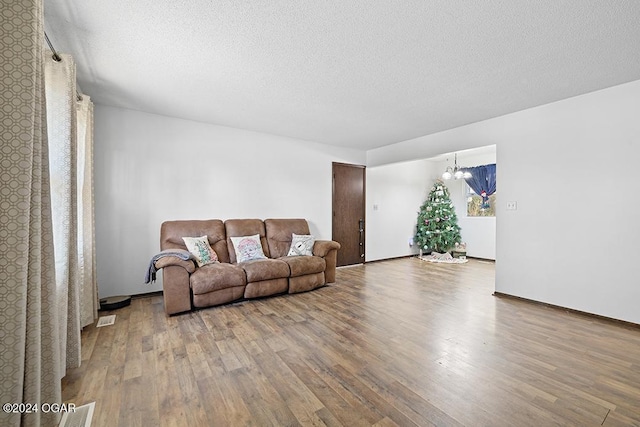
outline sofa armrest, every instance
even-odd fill
[[[176,266],[184,268],[189,274],[195,272],[196,268],[195,264],[192,259],[184,260],[176,256],[165,256],[155,261],[155,266],[157,270],[171,266]]]
[[[337,251],[340,247],[340,244],[338,242],[326,240],[316,240],[313,249],[313,256],[325,257],[333,250]]]
[[[175,314],[191,310],[191,301],[190,274],[187,269],[177,265],[168,265],[163,270],[163,295],[165,311],[167,315]]]
[[[317,240],[314,245],[313,250],[314,255],[324,258],[326,263],[325,274],[325,283],[335,283],[337,256],[337,252],[341,246],[337,241]]]
[[[163,269],[163,292],[164,306],[166,314],[170,315],[191,310],[191,300],[190,275],[196,271],[197,267],[195,262],[188,251],[179,249],[164,250],[158,255],[154,262],[155,270]]]

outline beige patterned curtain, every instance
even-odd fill
[[[94,210],[93,159],[93,104],[88,96],[83,95],[76,105],[77,111],[77,163],[78,241],[80,296],[80,325],[83,327],[93,323],[98,316],[98,296],[96,272]]]
[[[61,402],[60,367],[52,223],[50,207],[49,165],[45,112],[43,59],[43,0],[11,0],[2,3],[2,24],[0,28],[0,47],[3,57],[0,73],[0,137],[2,141],[0,152],[0,304],[0,334],[2,343],[0,349],[0,400],[3,404],[13,402]],[[24,414],[0,411],[0,426],[19,426],[57,425],[60,417],[53,412]]]
[[[79,367],[81,359],[80,350],[80,273],[78,265],[78,204],[77,181],[77,134],[76,105],[76,81],[75,64],[70,55],[60,54],[61,61],[54,60],[51,53],[47,51],[44,53],[47,120],[49,151],[49,164],[55,265],[60,355],[60,371],[64,376],[66,369]]]

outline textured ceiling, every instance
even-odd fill
[[[412,0],[400,1],[378,0],[314,1],[116,0],[105,1],[45,0],[46,30],[57,50],[72,53],[77,60],[79,86],[98,103],[360,149],[371,149],[619,84],[640,79],[640,1],[603,0]]]

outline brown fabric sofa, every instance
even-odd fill
[[[308,291],[335,281],[336,259],[340,244],[334,241],[316,240],[313,249],[313,256],[287,256],[292,240],[292,233],[303,235],[310,234],[307,221],[303,219],[230,219],[225,221],[214,219],[210,220],[184,220],[164,222],[161,227],[160,250],[187,250],[182,237],[197,237],[206,235],[220,262],[199,267],[192,261],[169,256],[158,259],[155,263],[157,269],[163,268],[163,289],[165,310],[168,315],[226,303],[238,300],[261,297],[278,294]],[[263,251],[267,259],[259,259],[238,263],[231,237],[260,235]]]

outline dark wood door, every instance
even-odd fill
[[[365,166],[338,163],[333,162],[333,240],[340,243],[341,247],[337,255],[337,266],[342,266],[363,263],[365,259]]]

